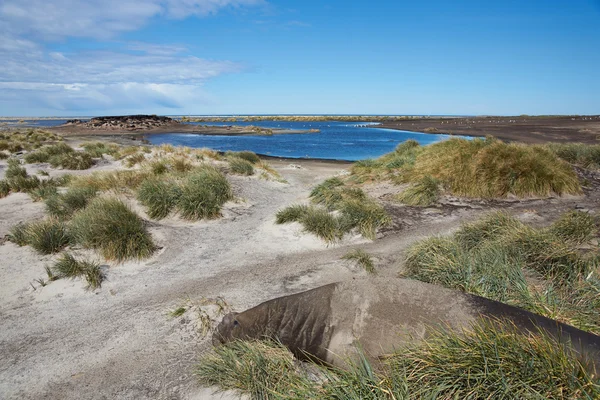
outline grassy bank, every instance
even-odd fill
[[[281,344],[265,342],[233,342],[215,349],[214,353],[205,356],[201,361],[196,372],[201,384],[216,385],[225,390],[237,390],[255,399],[430,399],[438,398],[477,399],[487,398],[494,399],[536,398],[542,399],[591,399],[600,396],[599,378],[588,370],[570,347],[559,344],[554,338],[541,334],[521,335],[513,325],[483,320],[462,332],[433,331],[425,341],[418,345],[398,349],[396,353],[388,355],[380,365],[374,366],[364,359],[358,364],[348,364],[346,369],[326,368],[314,364],[302,365]]]
[[[532,197],[545,197],[553,195],[580,194],[581,188],[576,174],[569,162],[584,164],[588,166],[595,165],[593,151],[584,151],[584,147],[577,145],[528,145],[502,142],[491,138],[469,140],[455,138],[426,146],[421,146],[415,141],[410,140],[399,145],[394,151],[376,159],[357,162],[352,169],[351,180],[358,183],[382,180],[389,180],[398,184],[410,184],[409,188],[399,196],[399,200],[410,205],[429,205],[435,202],[442,190],[451,195],[479,198]],[[572,157],[565,157],[567,148],[574,148]]]
[[[589,245],[591,239],[600,235],[598,217],[576,211],[565,214],[549,228],[535,229],[506,214],[496,212],[477,222],[465,225],[453,235],[448,237],[433,237],[417,243],[408,251],[404,276],[456,289],[520,307],[600,335],[600,252],[596,245]]]

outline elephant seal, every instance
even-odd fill
[[[468,327],[482,317],[500,321],[509,320],[523,333],[543,331],[557,338],[562,342],[570,342],[574,348],[596,367],[600,366],[600,337],[519,308],[484,298],[410,279],[377,277],[330,284],[300,293],[273,299],[241,313],[231,313],[225,316],[213,334],[213,344],[218,345],[236,339],[254,339],[269,338],[277,340],[290,349],[298,358],[318,360],[331,365],[342,366],[350,359],[356,358],[356,346],[358,342],[369,360],[375,361],[382,355],[390,353],[401,346],[418,342],[426,338],[431,327],[440,326],[453,331],[459,331]]]

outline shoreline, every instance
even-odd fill
[[[237,136],[244,136],[248,135],[265,136],[292,134],[305,134],[316,133],[309,130],[291,130],[275,128],[275,129],[260,128],[248,126],[208,126],[175,123],[167,125],[148,129],[125,130],[121,129],[99,129],[82,127],[77,125],[64,125],[53,127],[39,127],[43,129],[65,136],[133,136],[140,136],[160,134],[185,134],[208,135]]]
[[[381,128],[431,134],[441,134],[477,137],[492,136],[504,141],[534,144],[551,143],[564,143],[577,142],[591,144],[600,144],[600,115],[591,116],[532,116],[504,117],[482,117],[440,118],[424,118],[405,121],[383,122],[372,128]]]

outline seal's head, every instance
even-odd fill
[[[237,337],[236,333],[241,329],[239,322],[236,317],[239,313],[233,312],[224,316],[222,321],[218,325],[213,334],[212,341],[214,346],[226,343],[232,340]]]

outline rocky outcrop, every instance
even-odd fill
[[[168,117],[152,115],[132,115],[128,116],[110,116],[96,117],[92,118],[88,121],[76,120],[68,120],[65,125],[74,125],[90,129],[107,130],[131,131],[146,130],[180,123],[178,121]]]

